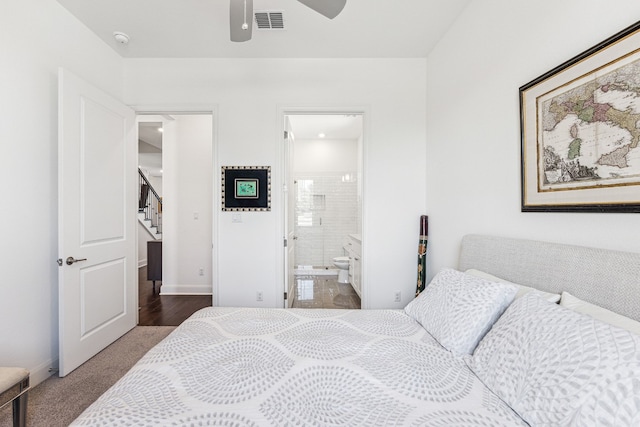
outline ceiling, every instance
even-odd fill
[[[151,176],[161,176],[163,167],[162,158],[162,131],[163,122],[152,122],[140,121],[138,124],[138,161],[139,167],[146,171]]]
[[[252,40],[240,43],[229,41],[229,0],[56,0],[124,58],[328,58],[402,58],[425,57],[471,0],[348,0],[341,14],[331,21],[295,0],[254,0],[254,11],[282,11],[284,16],[284,30],[258,30],[254,24]],[[116,42],[112,34],[117,31],[125,33],[131,38],[127,46]]]
[[[242,43],[231,42],[229,38],[229,0],[56,0],[100,38],[124,58],[425,58],[471,0],[348,0],[344,10],[332,21],[294,0],[254,0],[254,11],[281,11],[284,17],[285,30],[258,30],[254,24],[252,40]],[[317,139],[320,132],[326,133],[326,139],[357,139],[362,131],[362,117],[339,115],[301,115],[290,116],[295,139]],[[154,125],[140,125],[141,159],[157,172],[161,167],[161,136]],[[113,36],[115,31],[125,33],[131,38],[127,45],[119,44]]]
[[[152,153],[155,152],[162,152],[162,132],[161,130],[163,126],[163,122],[150,122],[140,121],[138,125],[138,139],[150,146],[146,148],[147,151]]]

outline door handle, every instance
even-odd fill
[[[68,257],[66,260],[66,264],[69,265],[71,265],[75,263],[76,262],[84,261],[88,260],[86,258],[82,259],[75,259],[72,257]]]

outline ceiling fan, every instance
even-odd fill
[[[230,0],[230,40],[236,42],[242,42],[250,40],[252,36],[253,18],[252,20],[253,10],[253,0]],[[330,19],[335,18],[343,9],[347,0],[297,0],[301,3]]]

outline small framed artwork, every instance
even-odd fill
[[[258,179],[253,179],[239,178],[235,180],[235,199],[257,199],[259,196],[259,183]]]
[[[223,166],[221,169],[222,175],[221,179],[222,191],[222,211],[270,211],[271,205],[271,186],[270,182],[271,174],[271,170],[269,166],[250,166],[246,167],[236,166]]]
[[[522,212],[640,212],[640,21],[521,87],[519,91],[520,96]]]

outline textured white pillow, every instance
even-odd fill
[[[474,269],[467,269],[465,273],[491,281],[503,283],[508,283],[516,286],[518,290],[514,299],[518,299],[527,293],[532,292],[539,294],[545,299],[549,301],[554,303],[558,303],[561,298],[560,294],[546,292],[530,287],[511,282],[493,275],[480,270]]]
[[[479,342],[496,320],[513,300],[517,288],[512,285],[487,281],[452,269],[445,269],[436,275],[422,293],[405,307],[405,312],[417,321],[444,347],[456,355],[471,354]]]
[[[640,422],[640,337],[623,329],[618,328],[545,300],[539,296],[530,293],[513,302],[480,343],[469,361],[470,367],[487,387],[513,408],[530,425],[602,426],[638,426]]]
[[[606,309],[582,300],[566,292],[562,292],[562,298],[559,304],[575,311],[589,315],[601,321],[630,331],[636,334],[640,335],[640,323],[634,320]]]

